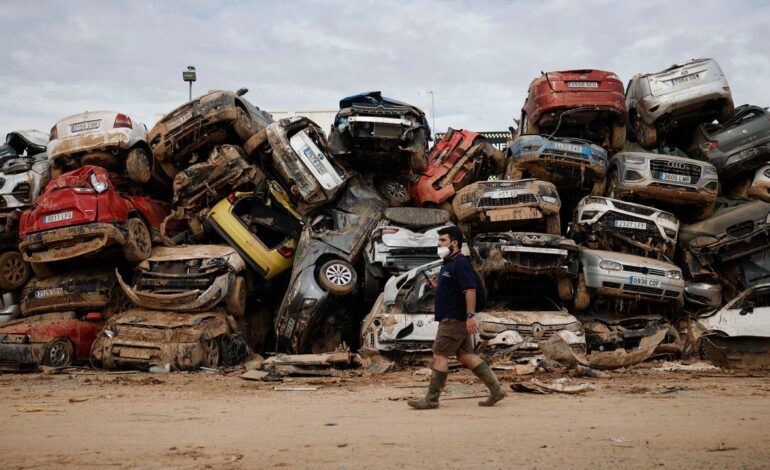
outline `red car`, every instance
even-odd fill
[[[599,145],[617,151],[622,150],[626,140],[626,122],[627,112],[625,104],[624,87],[618,76],[611,72],[587,69],[544,73],[530,83],[528,96],[522,109],[519,134],[552,134],[563,137],[577,137],[590,140]]]
[[[461,188],[480,179],[485,179],[492,174],[502,173],[505,166],[505,161],[502,153],[490,143],[477,133],[466,130],[455,130],[450,128],[443,138],[432,147],[429,153],[427,167],[410,186],[410,195],[417,206],[433,205],[437,206],[447,201]]]
[[[22,214],[19,229],[20,240],[19,249],[38,277],[46,277],[52,274],[51,263],[100,254],[108,247],[120,245],[124,256],[129,262],[136,263],[149,257],[153,239],[158,241],[160,223],[172,212],[170,204],[133,193],[127,182],[118,175],[100,167],[88,165],[66,173],[51,181],[33,206]]]
[[[91,346],[104,324],[101,313],[78,314],[72,311],[42,314],[11,321],[0,325],[0,370],[13,371],[36,369],[39,364],[55,367],[62,367],[89,360]]]

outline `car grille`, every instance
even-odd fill
[[[749,220],[735,224],[731,226],[726,229],[726,233],[730,236],[738,238],[743,237],[750,234],[754,231],[754,221]]]
[[[639,273],[648,275],[661,276],[665,276],[665,271],[663,270],[651,268],[626,265],[623,265],[623,270],[626,271]]]
[[[53,308],[59,306],[64,306],[77,304],[85,302],[85,297],[80,294],[66,294],[63,295],[39,298],[29,297],[25,302],[28,308],[34,309],[42,307],[48,307]]]
[[[137,327],[120,325],[117,327],[118,333],[117,338],[121,340],[129,340],[145,342],[164,342],[166,334],[164,330],[153,328],[149,328]]]
[[[501,198],[497,198],[485,197],[480,199],[478,205],[480,207],[497,207],[517,205],[522,204],[537,203],[537,197],[533,194],[529,193],[527,194],[521,194],[513,197]]]
[[[198,289],[207,288],[213,283],[213,279],[209,277],[185,277],[173,278],[142,276],[137,283],[137,287],[141,290],[155,291],[156,290],[173,290],[186,291]]]
[[[701,167],[698,165],[681,162],[655,159],[650,161],[650,168],[653,178],[660,181],[664,181],[659,176],[660,172],[669,174],[689,176],[690,178],[689,184],[694,184],[699,181],[701,173]],[[676,163],[681,168],[675,168],[669,165],[669,163]]]
[[[508,326],[508,330],[516,331],[518,333],[524,338],[536,338],[533,329],[533,325],[512,325]],[[542,340],[547,340],[557,332],[565,329],[565,325],[541,325],[543,332],[541,336],[535,339]]]
[[[624,292],[628,292],[658,296],[662,295],[663,291],[662,289],[645,286],[625,284],[623,287]]]
[[[629,204],[624,203],[619,201],[613,201],[612,203],[617,209],[642,215],[647,216],[652,215],[656,210],[651,208],[641,206],[637,206]]]

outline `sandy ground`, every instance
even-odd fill
[[[0,375],[0,452],[3,468],[82,468],[87,466],[118,468],[359,468],[364,464],[380,468],[409,467],[447,468],[474,467],[496,468],[525,467],[615,468],[619,466],[701,468],[758,468],[770,466],[770,374],[738,372],[658,372],[652,364],[599,379],[572,379],[595,384],[597,390],[584,395],[533,395],[512,393],[495,408],[480,408],[476,403],[485,390],[466,370],[452,373],[440,409],[427,411],[409,410],[404,400],[422,394],[428,378],[411,370],[376,376],[356,374],[335,379],[293,379],[283,385],[313,385],[316,391],[275,391],[275,383],[244,381],[236,373],[116,374],[82,370],[63,375]],[[505,385],[530,378],[502,372]],[[553,379],[556,375],[538,375],[541,380]]]

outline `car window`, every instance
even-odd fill
[[[745,298],[735,307],[740,308],[744,308],[751,307],[755,308],[766,307],[770,306],[770,288],[757,289]]]

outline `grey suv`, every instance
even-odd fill
[[[629,126],[639,143],[645,147],[654,146],[658,141],[659,132],[665,132],[683,121],[709,122],[716,118],[721,122],[725,122],[732,117],[734,107],[730,88],[720,66],[713,59],[695,59],[683,65],[674,65],[660,72],[636,75],[629,81],[626,91],[626,105],[628,112]]]

